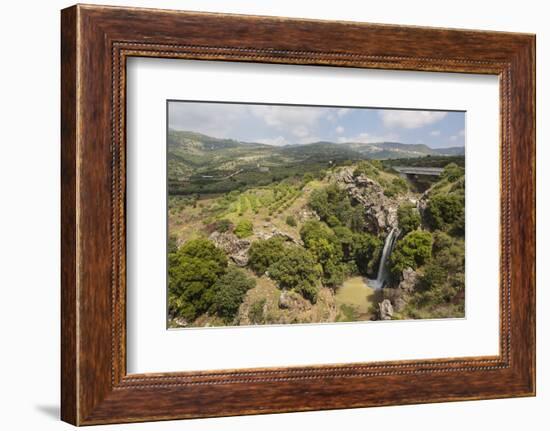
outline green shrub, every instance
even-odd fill
[[[369,275],[372,271],[374,267],[373,261],[377,260],[378,255],[383,245],[382,241],[374,235],[367,233],[357,233],[353,235],[353,257],[357,268],[360,273],[364,275]]]
[[[248,313],[248,318],[252,324],[262,324],[264,321],[264,307],[267,299],[262,299],[253,303],[250,307]]]
[[[352,218],[353,210],[350,199],[346,191],[342,190],[337,185],[333,184],[324,188],[315,190],[311,193],[308,204],[310,208],[314,210],[319,215],[320,219],[331,226],[342,225],[349,226],[350,222]]]
[[[450,182],[453,182],[459,179],[460,177],[464,175],[464,168],[459,167],[456,163],[449,163],[449,164],[445,166],[443,171],[441,175],[441,177],[446,179]]]
[[[292,215],[288,215],[286,218],[286,224],[292,227],[296,227],[297,225],[297,223],[295,217]]]
[[[440,252],[451,247],[453,243],[453,238],[445,232],[441,231],[434,231],[433,234],[433,244],[432,251],[435,256]]]
[[[227,259],[224,253],[210,241],[203,239],[195,239],[187,242],[176,251],[168,255],[168,270],[169,308],[170,314],[180,316],[188,320],[192,320],[201,314],[207,311],[211,304],[209,300],[208,291],[212,286],[225,271],[227,266]]]
[[[370,161],[363,161],[358,164],[353,173],[353,176],[356,177],[363,175],[368,177],[374,180],[379,180],[379,176],[380,176],[379,172],[382,168],[382,163],[378,164],[374,159]]]
[[[432,254],[432,249],[433,239],[430,232],[417,230],[409,233],[402,239],[398,241],[395,248],[390,257],[390,265],[391,271],[395,276],[399,276],[402,272],[402,271],[408,267],[415,269],[422,265],[429,260]]]
[[[408,190],[408,186],[406,181],[401,178],[394,178],[389,184],[385,182],[382,183],[384,188],[384,194],[389,197],[392,197],[404,193]]]
[[[298,246],[294,246],[287,249],[286,253],[276,262],[268,268],[269,276],[278,283],[280,288],[296,291],[312,302],[316,301],[318,290],[318,279],[321,274],[317,263],[311,253]]]
[[[176,252],[178,248],[177,243],[177,237],[174,235],[169,235],[167,246],[167,252],[168,254]]]
[[[406,203],[399,206],[397,214],[399,226],[404,234],[416,230],[420,226],[421,220],[420,214],[417,208],[412,203]]]
[[[265,273],[269,266],[278,261],[285,253],[284,241],[278,237],[269,238],[271,239],[254,241],[251,246],[248,252],[249,259],[248,264],[251,269],[258,275]]]
[[[253,233],[253,225],[251,221],[246,219],[242,219],[244,220],[239,221],[234,230],[235,235],[239,238],[245,238],[251,236]]]
[[[216,281],[206,295],[207,301],[211,303],[209,311],[216,314],[227,322],[231,321],[237,313],[247,291],[255,287],[256,283],[255,279],[251,278],[241,269],[234,267],[229,267],[226,273]]]
[[[336,286],[343,281],[344,271],[342,266],[343,254],[342,245],[333,231],[324,223],[317,221],[308,221],[302,227],[300,234],[306,248],[323,268],[323,283],[329,286]]]
[[[227,232],[233,230],[234,226],[232,222],[230,220],[226,219],[222,219],[217,221],[214,223],[214,230],[222,233]]]
[[[343,260],[348,261],[352,258],[354,242],[354,233],[348,227],[342,226],[337,226],[332,229],[339,243],[343,253]]]
[[[464,200],[459,196],[452,194],[438,194],[430,198],[427,206],[426,213],[428,223],[435,229],[448,230],[453,224],[457,224],[460,228],[460,221],[464,219]],[[462,221],[462,228],[464,224]]]
[[[349,226],[352,231],[356,232],[360,232],[364,231],[366,226],[365,217],[365,211],[363,205],[358,205],[353,207],[351,215],[349,222]]]

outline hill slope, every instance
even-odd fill
[[[420,158],[430,156],[455,156],[464,154],[464,149],[460,147],[434,149],[422,144],[412,145],[394,142],[368,143],[337,143],[322,141],[299,145],[275,146],[258,143],[216,138],[194,132],[169,130],[168,137],[168,170],[169,192],[173,194],[216,193],[256,186],[267,185],[298,173],[310,172],[312,176],[329,167],[346,162],[354,162],[367,159],[386,160]]]

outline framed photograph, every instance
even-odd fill
[[[535,35],[81,5],[62,10],[62,347],[62,420],[82,425],[528,396],[535,395]]]

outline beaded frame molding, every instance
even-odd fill
[[[80,425],[360,407],[535,395],[535,35],[355,23],[82,5],[62,10],[61,44],[62,54],[61,134],[62,192],[62,346],[61,416],[64,421]],[[126,59],[131,56],[306,65],[324,65],[359,68],[492,74],[500,77],[500,144],[501,164],[500,222],[500,350],[497,356],[234,370],[145,374],[126,374],[126,269],[125,262],[126,134]]]

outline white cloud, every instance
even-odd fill
[[[342,117],[347,114],[351,110],[348,108],[341,108],[337,110],[337,115],[338,117]]]
[[[267,125],[278,128],[293,129],[296,127],[305,127],[315,125],[322,117],[326,112],[320,109],[316,109],[285,106],[254,106],[247,106],[251,113],[258,118],[262,119]]]
[[[452,141],[456,141],[458,138],[458,136],[456,135],[452,135],[451,137],[450,135],[450,140]]]
[[[297,137],[302,138],[306,137],[310,134],[308,128],[304,126],[296,126],[296,127],[292,129],[292,134]]]
[[[465,130],[463,129],[457,134],[460,136],[465,136]]]
[[[386,111],[380,111],[379,114],[381,116],[384,126],[389,127],[398,127],[410,129],[422,127],[439,121],[445,117],[448,114],[444,112],[422,111],[410,111],[388,110]]]
[[[248,116],[245,105],[236,105],[209,103],[169,102],[169,127],[180,130],[186,130],[193,131],[220,138],[225,138],[229,136],[234,129],[236,124],[241,124]]]
[[[430,132],[431,137],[432,136],[436,136],[434,137],[440,136],[441,132],[438,130],[434,130]]]
[[[340,134],[344,133],[345,130],[344,127],[340,126],[337,126],[335,130],[337,134]]]

